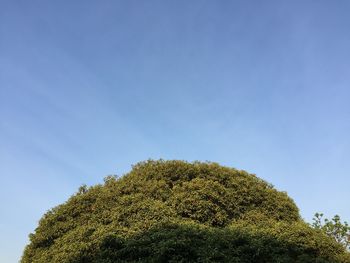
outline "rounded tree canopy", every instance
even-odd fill
[[[247,172],[226,167],[213,163],[174,161],[149,161],[137,163],[129,173],[119,178],[107,177],[104,184],[90,187],[84,186],[65,203],[54,208],[45,214],[40,221],[35,233],[30,234],[30,243],[26,246],[21,263],[34,262],[90,262],[101,263],[124,262],[333,262],[350,262],[349,255],[344,248],[328,237],[321,231],[312,228],[301,219],[296,205],[286,193],[277,191],[272,185]]]

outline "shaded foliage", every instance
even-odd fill
[[[97,185],[89,188],[84,186],[65,203],[54,208],[45,214],[40,221],[35,233],[30,235],[30,242],[25,249],[21,262],[93,262],[97,263],[122,262],[344,262],[350,262],[349,255],[344,248],[321,231],[313,229],[301,220],[295,203],[283,192],[279,192],[270,184],[247,172],[221,166],[215,163],[189,163],[181,161],[160,161],[145,161],[134,166],[131,172],[120,178],[107,177],[103,185]]]

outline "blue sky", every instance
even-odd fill
[[[208,160],[254,173],[289,194],[296,202],[304,218],[309,222],[316,211],[323,211],[329,217],[338,214],[349,222],[350,176],[350,1],[329,1],[110,1],[1,1],[0,3],[0,185],[1,214],[0,219],[0,262],[15,262],[19,259],[29,233],[33,231],[43,213],[54,206],[63,202],[83,184],[92,185],[101,182],[106,175],[115,174],[120,175],[130,170],[132,164],[149,158],[158,159]]]

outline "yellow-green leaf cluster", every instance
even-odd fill
[[[84,186],[65,203],[54,208],[44,215],[34,233],[30,235],[30,242],[27,246],[21,259],[22,263],[72,262],[77,263],[84,262],[101,263],[124,262],[282,262],[329,262],[336,263],[350,262],[348,253],[338,244],[321,231],[312,228],[301,220],[297,207],[293,201],[286,193],[277,191],[272,185],[247,172],[221,166],[215,163],[210,163],[175,161],[149,161],[137,163],[129,173],[119,178],[107,177],[104,184],[91,187]]]

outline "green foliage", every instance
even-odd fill
[[[312,225],[315,229],[319,229],[323,231],[329,236],[342,245],[348,250],[350,250],[350,227],[346,221],[342,222],[339,216],[335,215],[331,220],[327,219],[323,219],[323,214],[321,213],[316,213],[313,219],[313,221]]]
[[[25,249],[21,262],[25,263],[70,262],[75,263],[86,262],[101,263],[124,262],[281,262],[350,262],[349,255],[344,248],[321,231],[312,228],[302,221],[295,203],[285,193],[275,190],[272,185],[247,172],[221,166],[215,163],[189,163],[181,161],[160,161],[145,161],[134,166],[131,172],[118,179],[111,176],[105,179],[104,184],[91,187],[84,186],[65,203],[50,210],[41,219],[35,233],[30,235],[30,242]]]

